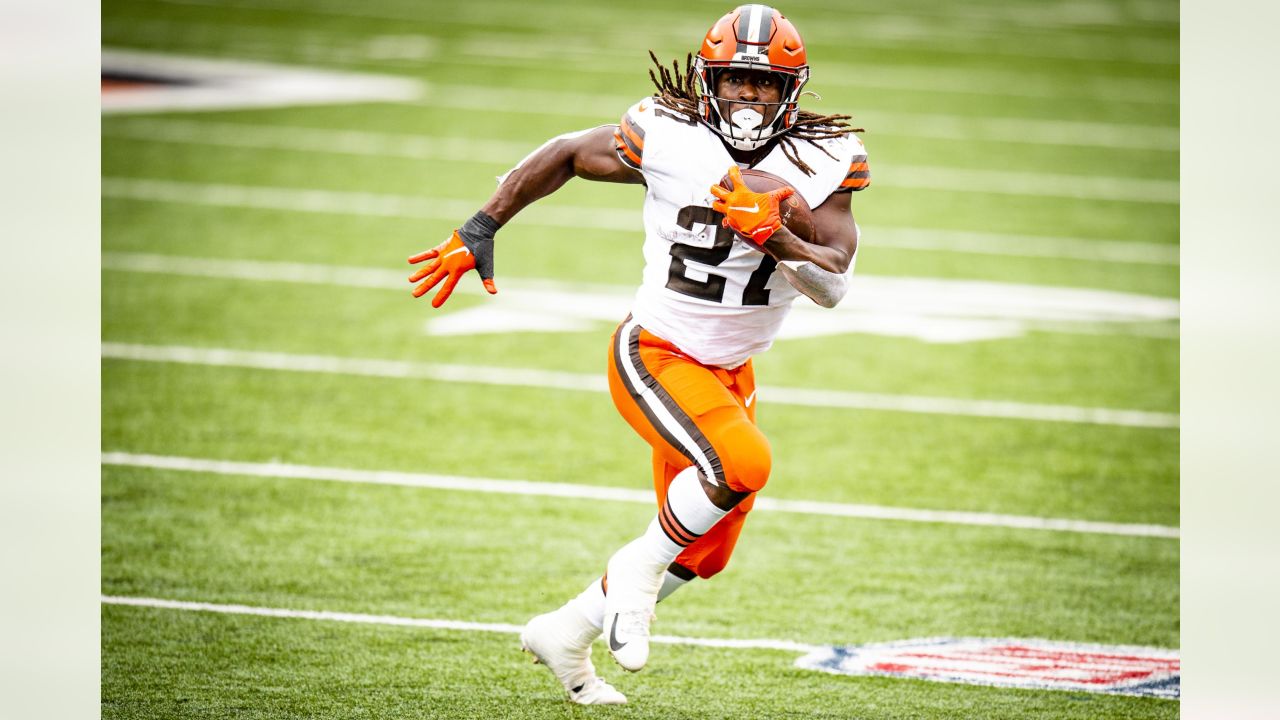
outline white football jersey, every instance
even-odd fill
[[[643,174],[647,189],[643,212],[645,269],[631,313],[641,326],[668,341],[702,364],[733,368],[770,347],[799,292],[776,270],[776,261],[719,224],[724,216],[711,210],[711,186],[717,184],[735,163],[721,139],[703,124],[687,119],[647,98],[628,109],[615,134],[620,159]],[[752,167],[781,177],[793,186],[812,209],[818,207],[835,191],[861,190],[869,184],[865,150],[859,138],[849,136],[819,141],[831,156],[804,140],[793,143],[800,157],[816,172],[811,177],[793,165],[779,145]]]

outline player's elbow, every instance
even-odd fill
[[[830,309],[836,307],[843,299],[847,293],[847,284],[842,284],[838,287],[834,287],[824,288],[810,296],[813,301],[821,307]]]

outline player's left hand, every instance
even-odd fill
[[[729,169],[728,175],[733,189],[727,189],[719,185],[711,186],[711,193],[717,198],[712,205],[712,209],[724,215],[723,225],[760,247],[782,227],[779,208],[779,203],[794,194],[794,188],[786,187],[765,193],[752,192],[747,186],[736,164]]]
[[[477,266],[476,259],[455,230],[447,241],[431,249],[408,258],[408,263],[415,264],[428,260],[432,261],[419,269],[408,278],[411,283],[426,279],[413,290],[413,297],[420,297],[444,280],[444,285],[431,301],[433,308],[439,308],[447,300],[462,277]],[[492,277],[492,267],[489,267],[490,277],[482,277],[483,286],[491,294],[496,294],[497,290]]]

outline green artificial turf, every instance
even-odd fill
[[[235,0],[217,3],[110,0],[102,6],[103,46],[394,75],[424,82],[421,100],[103,116],[103,341],[164,349],[172,346],[564,372],[602,379],[612,317],[573,331],[428,335],[426,321],[483,306],[487,297],[468,286],[438,312],[409,297],[407,256],[439,242],[489,196],[497,176],[552,135],[612,122],[650,90],[647,53],[681,59],[728,5],[701,2],[599,3]],[[1178,3],[979,0],[961,5],[922,0],[844,4],[796,0],[781,7],[805,35],[814,74],[804,108],[853,114],[868,149],[874,185],[852,199],[862,234],[857,276],[953,280],[1109,291],[1178,299],[1178,229]],[[1012,337],[945,344],[864,332],[782,341],[756,360],[760,424],[774,448],[768,498],[1178,526],[1179,430],[772,403],[768,388],[793,388],[1179,413],[1178,323],[1036,322]],[[362,625],[103,604],[102,715],[109,718],[1171,718],[1180,704],[1165,700],[829,675],[794,668],[795,652],[657,645],[645,672],[625,675],[596,647],[597,666],[632,700],[626,708],[573,707],[545,669],[527,663],[512,633]],[[102,484],[102,591],[106,595],[518,625],[578,593],[652,516],[653,507],[635,503],[225,475],[104,465]],[[730,567],[712,582],[697,581],[660,607],[657,634],[847,644],[936,636],[1012,637],[1179,648],[1179,539],[758,512],[752,514]],[[649,453],[601,392],[108,359],[103,360],[102,447],[109,452],[565,483],[648,491]],[[497,286],[517,303],[536,287],[625,298],[641,280],[641,187],[574,182],[506,226],[498,237]],[[952,238],[989,238],[1005,249],[1020,236],[1051,239],[1056,255],[947,247]],[[288,282],[246,276],[297,262],[348,280]],[[235,278],[208,260],[257,262]],[[1142,255],[1119,261],[1093,251],[1126,246]],[[935,241],[928,250],[902,247],[903,234]],[[304,207],[296,199],[313,190],[334,193]]]

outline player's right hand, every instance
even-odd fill
[[[780,202],[795,193],[795,188],[785,187],[763,193],[756,193],[747,186],[737,165],[729,167],[728,176],[730,187],[715,185],[709,189],[715,198],[711,206],[713,210],[724,215],[723,225],[760,248],[776,232],[783,227],[779,206]]]
[[[444,284],[431,301],[433,307],[438,308],[445,303],[464,274],[476,268],[476,258],[463,242],[457,229],[447,241],[431,249],[408,258],[410,265],[430,260],[428,264],[420,268],[409,277],[409,282],[414,283],[424,279],[413,291],[414,297],[420,297],[444,280]],[[491,294],[496,294],[497,290],[492,277],[481,278],[485,289]]]

